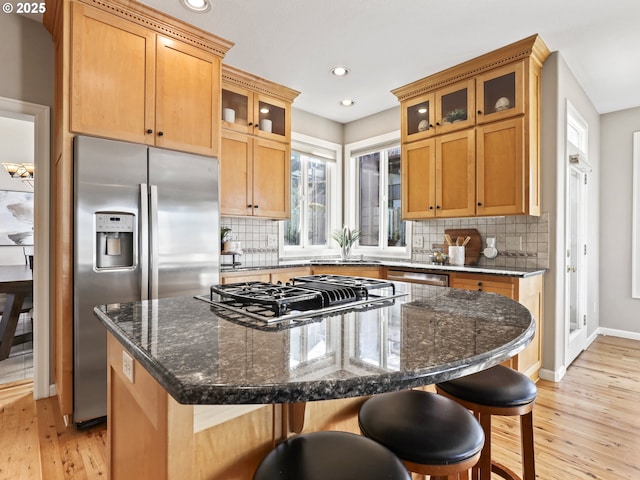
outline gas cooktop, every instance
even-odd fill
[[[293,278],[290,284],[276,284],[254,281],[211,286],[209,296],[197,296],[196,298],[206,301],[217,307],[266,322],[271,322],[322,316],[349,309],[372,305],[406,295],[405,293],[397,294],[393,283],[389,281],[360,277],[333,275],[311,275]]]

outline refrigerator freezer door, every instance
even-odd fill
[[[218,160],[214,158],[150,148],[149,153],[149,182],[151,186],[150,217],[150,252],[151,270],[150,279],[157,278],[157,284],[151,286],[151,292],[157,292],[157,298],[208,293],[210,285],[219,283],[220,238],[218,200]]]
[[[140,299],[139,243],[138,226],[140,222],[139,212],[140,184],[147,181],[147,147],[89,137],[76,137],[74,141],[74,216],[74,404],[73,421],[78,423],[106,415],[106,331],[93,314],[93,306],[100,304],[135,301]],[[95,212],[108,212],[129,213],[134,215],[133,267],[99,270],[95,269],[97,241]]]

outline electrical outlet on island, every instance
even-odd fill
[[[123,350],[122,355],[122,368],[124,376],[132,383],[134,383],[134,360],[127,352]]]

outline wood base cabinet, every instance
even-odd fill
[[[540,101],[542,65],[550,52],[538,35],[533,36],[394,90],[401,104],[402,177],[403,219],[426,219],[439,216],[446,217],[513,215],[540,215]],[[471,186],[456,162],[438,161],[438,154],[445,158],[445,146],[455,146],[451,141],[454,130],[458,134],[468,133],[470,152],[474,170]],[[447,176],[437,169],[455,168],[458,184],[433,189],[433,185]],[[442,204],[448,202],[456,206],[448,209]],[[462,152],[458,152],[454,158],[461,159]],[[436,144],[428,143],[428,139],[435,139]],[[433,169],[434,157],[437,167]]]
[[[506,277],[494,275],[459,273],[450,273],[449,287],[500,294],[517,301],[529,309],[536,321],[536,330],[534,338],[524,350],[514,357],[508,360],[505,364],[537,381],[539,377],[539,369],[541,368],[543,316],[543,274],[529,277]]]

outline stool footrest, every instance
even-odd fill
[[[491,472],[495,473],[505,480],[522,480],[520,476],[512,470],[505,466],[497,462],[492,461],[491,466]]]

